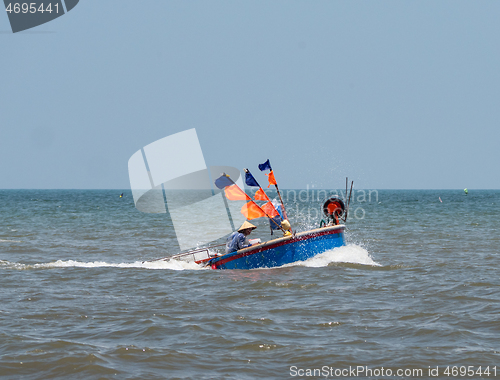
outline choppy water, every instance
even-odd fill
[[[120,199],[120,191],[63,191],[1,190],[0,197],[0,377],[7,379],[169,379],[173,378],[218,379],[292,378],[294,374],[315,374],[309,370],[331,368],[335,378],[335,370],[367,365],[370,369],[423,369],[421,378],[429,378],[428,369],[438,367],[440,378],[465,378],[445,375],[446,366],[490,366],[490,376],[475,374],[466,378],[493,378],[495,365],[500,378],[500,322],[499,237],[500,191],[471,191],[466,197],[462,191],[381,191],[364,200],[362,191],[355,193],[347,232],[348,245],[304,262],[281,268],[246,271],[216,271],[181,262],[149,262],[145,261],[177,253],[177,246],[166,216],[139,213],[134,207],[129,191]],[[319,224],[317,195],[304,193],[295,201],[290,197],[286,203],[295,226],[302,230]],[[265,223],[260,223],[256,236],[270,238]],[[414,376],[392,376],[396,378],[418,378]],[[383,378],[376,373],[367,377]]]

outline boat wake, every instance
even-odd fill
[[[349,245],[336,248],[315,256],[305,261],[299,261],[284,265],[284,267],[296,266],[317,267],[325,267],[332,263],[344,263],[365,265],[372,266],[382,266],[372,259],[368,251],[360,246],[353,244],[349,244]]]
[[[82,262],[71,260],[58,260],[54,262],[33,264],[12,263],[7,261],[0,261],[0,267],[7,269],[27,270],[32,269],[68,268],[100,268],[104,267],[123,268],[130,268],[179,270],[203,270],[208,268],[203,268],[195,263],[177,260],[164,261],[162,260],[146,262],[138,261],[131,263],[109,263],[100,261],[90,262]]]

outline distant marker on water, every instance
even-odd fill
[[[123,197],[123,193],[120,193],[122,194],[118,197],[122,198]]]

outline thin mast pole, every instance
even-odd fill
[[[273,221],[276,226],[284,233],[286,233],[284,229],[277,223],[273,219],[273,218],[268,215],[253,199],[247,195],[250,199],[250,203],[251,202],[259,209],[272,221]],[[223,173],[237,188],[245,194],[246,194],[229,176],[224,173]],[[225,186],[224,189],[225,191]]]
[[[286,220],[288,220],[288,218],[284,204],[281,194],[279,190],[279,188],[275,177],[274,176],[275,182],[275,187],[277,191],[280,201],[283,211],[283,215]],[[273,177],[274,175],[274,173],[272,169],[271,168],[271,172],[273,172]],[[291,227],[290,229],[293,234],[293,230]]]
[[[346,210],[346,214],[344,220],[344,222],[346,222],[349,208],[352,192],[353,185],[353,181],[351,181],[351,186],[350,190],[349,199]]]
[[[344,196],[344,200],[347,206],[347,200],[348,184],[348,177],[346,177],[346,190]]]
[[[277,183],[275,185],[281,204],[283,209],[283,214],[285,219],[288,220],[287,214],[285,208],[280,191],[279,190]]]
[[[283,212],[284,217],[287,221],[288,219],[286,211],[282,197],[275,177],[274,177],[276,184],[275,182],[275,187],[277,191],[280,201],[283,211]],[[274,173],[269,161],[269,166],[270,172],[273,172],[273,177],[274,175]],[[264,170],[266,170],[265,168]]]
[[[250,175],[258,186],[259,186],[259,190],[262,190],[266,196],[269,203],[270,201],[273,207],[280,217],[281,220],[283,220],[283,219],[279,213],[274,205],[269,198],[265,192],[257,181],[253,176],[250,171],[246,168],[244,169],[245,173],[251,174]],[[247,184],[248,186],[248,183]],[[279,192],[278,193],[279,195]]]

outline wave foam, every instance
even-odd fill
[[[349,245],[335,248],[304,261],[300,261],[285,265],[286,266],[295,266],[318,267],[323,267],[327,266],[331,263],[347,263],[374,266],[382,266],[373,260],[367,250],[357,245],[351,244]]]
[[[1,262],[5,266],[20,270],[46,268],[66,268],[70,267],[91,268],[109,267],[120,268],[132,268],[174,270],[202,270],[206,269],[193,262],[189,262],[176,260],[163,261],[165,260],[151,261],[138,261],[131,263],[109,263],[101,261],[89,262],[82,262],[71,260],[64,261],[62,260],[56,260],[58,261],[47,263],[40,263],[31,265],[15,263]]]

